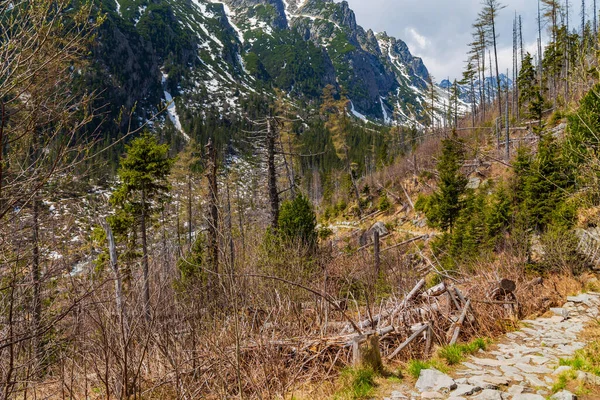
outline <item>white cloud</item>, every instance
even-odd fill
[[[405,28],[405,35],[407,35],[407,37],[406,41],[408,42],[412,40],[416,45],[416,47],[420,50],[424,50],[428,48],[431,43],[426,37],[418,33],[416,29],[412,27],[407,27],[409,28]]]
[[[348,0],[351,7],[356,13],[358,22],[366,29],[370,28],[376,31],[385,31],[389,34],[405,41],[414,55],[422,57],[430,73],[439,80],[450,77],[460,79],[464,68],[468,50],[468,45],[472,40],[471,33],[473,25],[481,8],[481,0],[464,0],[458,1],[434,0]],[[527,43],[526,48],[533,54],[537,53],[536,39],[537,35],[537,2],[529,0],[500,0],[507,7],[500,11],[497,23],[499,61],[499,70],[504,71],[512,66],[512,35],[513,19],[516,13],[522,16],[524,41]],[[571,26],[578,27],[580,15],[580,3],[571,1],[572,5],[570,10]],[[548,33],[545,29],[542,36],[547,39]],[[594,13],[588,12],[588,17]]]

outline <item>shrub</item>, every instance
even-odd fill
[[[379,200],[379,207],[378,205],[379,210],[383,212],[389,210],[391,207],[391,203],[387,195],[385,194],[381,196]]]
[[[305,196],[299,195],[293,200],[284,202],[281,206],[278,222],[280,232],[286,239],[299,239],[305,244],[313,246],[316,242],[317,237],[316,226],[316,217],[310,202]]]

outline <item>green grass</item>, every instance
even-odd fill
[[[567,386],[568,382],[575,379],[576,375],[574,371],[565,371],[560,374],[557,381],[552,387],[552,392],[555,393],[565,389]]]
[[[376,386],[375,382],[376,372],[369,368],[363,368],[357,369],[351,368],[347,368],[342,371],[340,378],[342,388],[334,395],[333,399],[338,400],[357,400],[370,398],[373,394]]]
[[[573,357],[566,359],[559,359],[559,365],[571,366],[574,370],[578,370],[588,372],[598,376],[600,376],[600,341],[594,341],[590,343],[583,349],[576,351]]]
[[[410,360],[407,365],[406,369],[406,373],[416,379],[420,376],[421,370],[426,369],[435,368],[443,372],[447,372],[448,368],[442,363],[438,360],[433,359],[425,361],[419,360]]]
[[[444,360],[449,365],[454,365],[459,363],[468,355],[474,354],[480,350],[486,350],[488,345],[488,340],[483,338],[478,338],[466,344],[455,344],[442,347],[438,352],[438,356]]]

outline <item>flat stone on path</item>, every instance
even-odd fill
[[[420,375],[417,381],[415,386],[418,391],[422,393],[425,392],[437,391],[446,393],[456,388],[457,385],[453,379],[449,376],[441,372],[434,368],[430,369],[425,369],[421,370]]]
[[[430,392],[423,392],[421,395],[421,399],[444,399],[445,397],[444,395],[438,392],[434,391]]]
[[[471,398],[478,400],[503,400],[501,391],[490,389],[484,389],[481,393]]]
[[[559,391],[561,392],[556,393],[549,398],[552,400],[576,400],[577,398],[574,394],[566,390]]]
[[[523,394],[519,394],[512,397],[512,400],[546,400],[544,396],[538,394],[526,393],[521,393]]]
[[[453,396],[469,396],[473,394],[482,390],[479,386],[475,386],[466,384],[459,384],[455,390],[450,394]]]

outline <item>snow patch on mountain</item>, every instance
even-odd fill
[[[350,112],[356,117],[366,123],[368,121],[367,117],[356,110],[352,101],[350,101],[351,108]]]
[[[192,0],[192,2],[200,11],[200,12],[204,17],[209,18],[214,18],[215,14],[211,11],[208,10],[207,6],[198,0]]]
[[[384,123],[387,125],[391,125],[392,121],[387,112],[384,102],[384,98],[382,97],[380,97],[380,102],[384,119]]]
[[[167,103],[167,111],[169,118],[175,127],[183,136],[188,142],[190,139],[189,135],[186,134],[182,127],[176,107],[175,103],[172,96],[166,89],[166,83],[168,75],[163,72],[162,75],[162,84],[163,86],[165,99]]]
[[[232,11],[228,5],[222,2],[213,0],[210,0],[212,3],[221,4],[223,7],[225,14],[226,17],[230,26],[233,28],[237,35],[240,42],[243,44],[245,39],[244,40],[244,35],[240,28],[234,23],[233,19],[236,15],[236,13]]]

